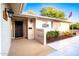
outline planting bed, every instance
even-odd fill
[[[74,33],[71,31],[69,31],[61,32],[61,35],[59,31],[49,31],[51,32],[47,32],[47,37],[46,35],[47,39],[46,37],[47,41],[47,43],[56,41],[61,40],[72,37],[77,34],[75,33]]]
[[[48,36],[47,40],[47,44],[48,43],[56,41],[65,39],[70,37],[74,37],[72,36],[58,36],[60,37],[55,37],[49,38]]]

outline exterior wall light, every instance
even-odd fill
[[[7,19],[9,15],[10,18],[12,18],[14,13],[12,9],[5,8],[5,10],[3,12],[3,20],[4,18],[7,22],[8,19]],[[8,15],[7,14],[8,12]]]
[[[7,11],[10,18],[12,18],[14,14],[13,10],[12,9],[8,9]]]

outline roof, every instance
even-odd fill
[[[7,3],[10,8],[12,8],[12,9],[14,12],[14,14],[19,14],[23,11],[22,10],[24,3]]]
[[[54,21],[64,22],[71,23],[73,23],[71,21],[67,20],[60,19],[58,18],[54,18],[43,16],[39,16],[28,14],[21,14],[19,15],[14,15],[17,16],[24,17],[35,18],[39,18],[50,19]]]

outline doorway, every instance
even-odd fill
[[[15,37],[23,37],[23,21],[15,21]]]

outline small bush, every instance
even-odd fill
[[[47,37],[52,37],[50,38],[54,37],[58,37],[59,35],[59,31],[55,31],[57,30],[53,31],[47,32]]]
[[[54,37],[58,37],[59,35],[59,31],[56,31],[55,29],[54,33]]]
[[[52,37],[52,33],[51,32],[47,32],[47,37]]]
[[[62,33],[64,34],[62,35],[67,36],[73,36],[73,35],[72,31],[66,31]]]

